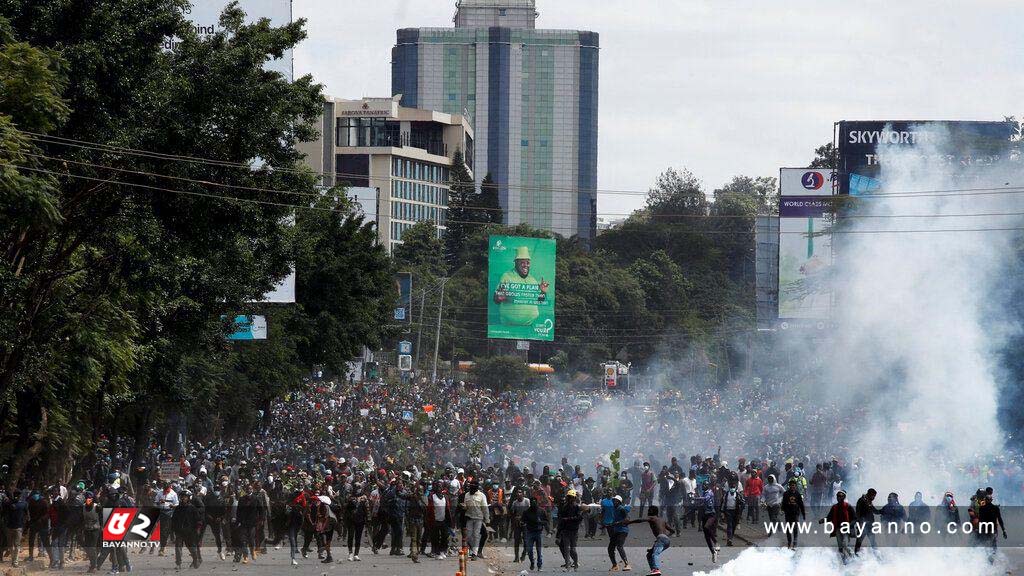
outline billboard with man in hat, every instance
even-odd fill
[[[556,243],[553,239],[501,236],[491,236],[489,240],[488,307],[488,338],[552,341],[554,337],[555,284],[555,265]]]

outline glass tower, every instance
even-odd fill
[[[399,29],[392,57],[392,93],[402,95],[402,105],[469,116],[476,135],[476,167],[474,171],[478,183],[488,174],[496,181],[507,224],[525,223],[561,234],[592,241],[596,230],[598,71],[599,36],[595,32],[535,29],[537,13],[534,0],[460,0],[452,28]]]

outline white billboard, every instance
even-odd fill
[[[220,30],[219,17],[231,0],[194,0],[189,7],[184,8],[184,16],[192,23],[199,37],[211,35]],[[273,26],[282,26],[292,22],[292,11],[291,0],[238,0],[239,6],[246,14],[246,23],[252,23],[262,18],[268,18]],[[293,59],[292,50],[288,49],[281,58],[267,63],[266,68],[283,74],[289,81],[293,81]],[[165,48],[172,49],[177,39],[165,41]]]
[[[833,170],[805,168],[783,168],[780,172],[778,299],[778,319],[825,320],[831,315],[832,292],[831,286],[832,268],[832,236],[826,232],[831,224],[830,216],[832,207],[830,197],[833,193]]]

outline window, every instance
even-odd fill
[[[500,8],[499,11],[499,16],[507,16],[507,9],[505,8]]]
[[[521,146],[524,147],[528,147],[529,145],[529,140],[524,139],[524,140],[521,141]]]

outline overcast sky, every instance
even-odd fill
[[[924,119],[997,120],[1008,114],[1024,115],[1024,13],[1018,0],[890,0],[886,1],[802,0],[538,0],[538,27],[593,30],[600,33],[599,190],[644,192],[665,167],[688,167],[710,190],[736,175],[777,176],[779,166],[802,166],[811,160],[814,147],[832,139],[833,122],[843,119]],[[312,74],[332,96],[348,98],[390,95],[390,52],[398,27],[452,27],[454,0],[294,0],[294,17],[307,17],[309,38],[295,51],[295,74]],[[643,196],[608,193],[599,194],[599,213],[613,217],[643,205]]]

